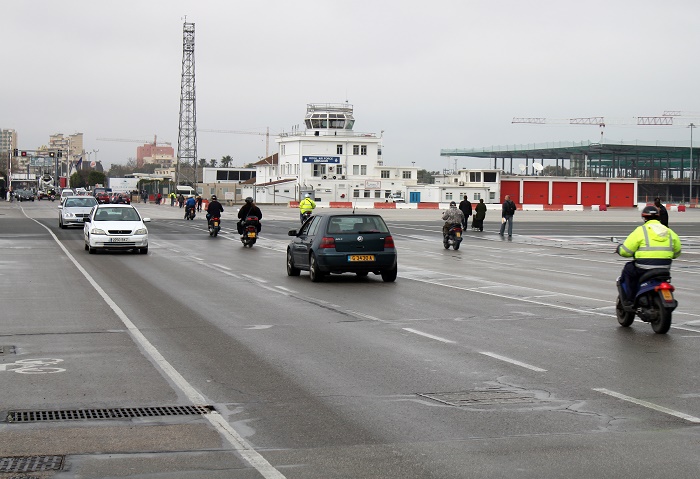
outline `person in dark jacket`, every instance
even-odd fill
[[[663,204],[661,202],[659,197],[655,198],[654,204],[659,212],[659,221],[660,223],[668,228],[668,214],[667,210]]]
[[[484,221],[487,209],[486,205],[481,198],[475,209],[475,212],[472,224],[472,229],[480,231],[483,231],[483,221]]]
[[[208,223],[211,217],[216,217],[221,218],[221,214],[224,210],[223,206],[218,202],[216,195],[212,195],[209,204],[206,210],[207,211],[206,218]]]
[[[238,233],[241,234],[243,233],[243,223],[248,216],[255,216],[259,219],[256,225],[256,229],[258,233],[261,231],[261,225],[260,221],[262,218],[262,213],[259,207],[255,203],[252,197],[247,197],[243,206],[239,209],[238,216],[239,220],[237,224]]]
[[[506,195],[505,200],[502,206],[502,217],[500,230],[499,235],[503,237],[505,232],[506,222],[508,225],[508,238],[512,237],[513,216],[517,208],[514,202],[511,200],[510,195]]]
[[[466,230],[468,224],[469,218],[473,214],[471,202],[468,199],[467,195],[465,195],[463,201],[460,202],[459,209],[464,213],[463,229]]]

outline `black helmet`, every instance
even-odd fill
[[[216,195],[212,195],[211,198],[211,200],[217,200],[217,199]]]
[[[246,203],[252,203],[254,201],[252,197],[246,197],[245,200]]]
[[[455,206],[456,206],[456,202],[455,201],[451,201],[450,203],[450,207]]]
[[[656,219],[660,218],[659,217],[659,210],[654,206],[646,206],[643,210],[641,214],[642,218],[646,221]]]

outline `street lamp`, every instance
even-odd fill
[[[95,153],[95,157],[94,161],[97,162],[97,154],[99,151],[99,149],[93,149],[92,152]]]
[[[689,205],[692,201],[692,190],[693,184],[692,186],[694,170],[693,165],[693,129],[697,127],[692,122],[688,126],[690,129],[690,164],[689,187]]]

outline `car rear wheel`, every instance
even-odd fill
[[[288,248],[287,253],[287,272],[288,276],[299,276],[300,274],[300,270],[294,266],[293,257],[291,252]]]
[[[381,276],[383,281],[386,282],[393,282],[396,280],[397,276],[397,266],[394,266],[393,268],[389,270],[381,271]]]
[[[315,254],[311,253],[309,261],[309,272],[310,278],[312,282],[318,282],[322,281],[323,277],[323,273],[319,269],[318,263]]]

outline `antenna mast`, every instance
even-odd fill
[[[177,161],[175,183],[179,185],[182,180],[190,181],[196,180],[197,145],[195,75],[195,59],[194,55],[195,43],[195,23],[183,23],[183,47],[179,125]],[[190,165],[190,161],[195,174],[193,178],[183,172],[180,164]]]

